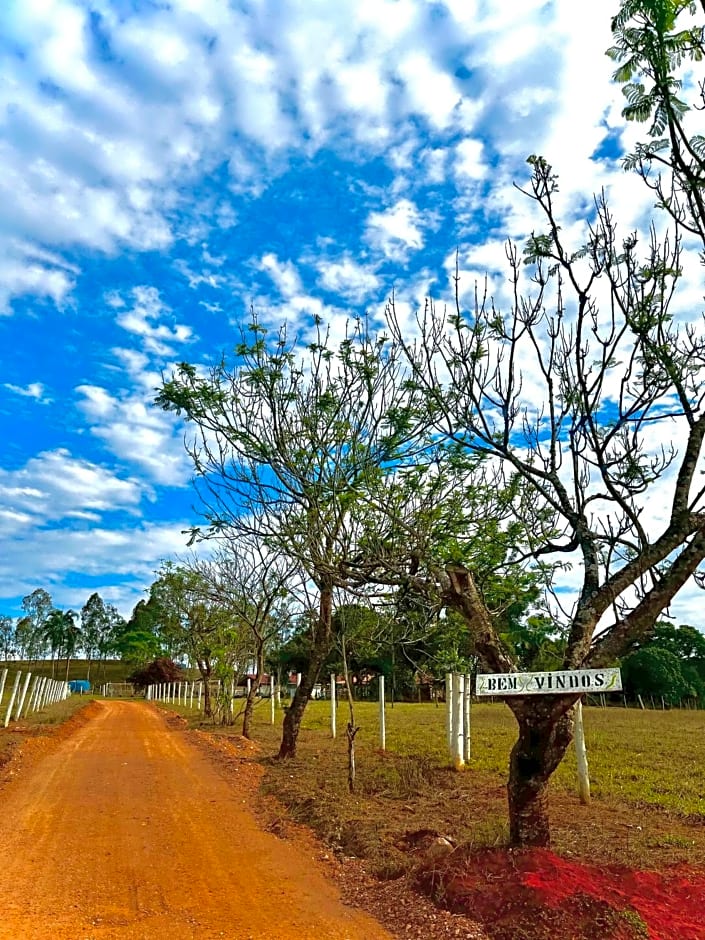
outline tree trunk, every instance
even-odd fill
[[[577,698],[549,697],[550,701],[526,698],[508,701],[519,726],[519,736],[511,752],[508,788],[510,832],[510,844],[514,846],[550,846],[550,830],[547,800],[549,779],[561,761],[573,737],[573,706]]]
[[[332,643],[332,586],[321,590],[318,622],[316,628],[309,662],[284,718],[282,738],[278,758],[283,759],[295,757],[298,736],[304,712],[323,665],[330,652]]]
[[[263,645],[260,645],[256,652],[256,675],[252,683],[248,692],[243,717],[243,722],[242,733],[245,738],[251,739],[251,726],[255,702],[260,686],[261,681],[264,670],[264,654]]]
[[[204,704],[204,717],[212,717],[212,708],[210,686],[211,667],[209,660],[197,660],[197,665],[203,682]]]
[[[355,792],[356,774],[355,745],[355,739],[357,734],[360,729],[355,724],[353,693],[353,688],[350,679],[346,650],[346,639],[343,635],[341,647],[344,675],[350,718],[348,722],[346,731],[348,746],[348,789],[351,794]]]

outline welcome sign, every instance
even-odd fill
[[[476,678],[476,695],[481,696],[499,696],[518,695],[604,693],[622,690],[621,674],[619,668],[604,668],[606,669],[523,673],[478,674]]]

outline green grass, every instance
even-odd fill
[[[705,712],[683,710],[653,711],[634,709],[589,707],[584,709],[584,723],[592,790],[596,798],[651,804],[682,814],[705,816]],[[448,763],[444,708],[425,704],[397,704],[386,711],[387,750],[400,755],[424,758],[439,766]],[[507,707],[499,704],[477,704],[472,707],[471,760],[469,770],[506,778],[510,751],[516,737],[516,724]],[[357,703],[355,720],[362,728],[357,738],[359,749],[377,748],[379,739],[378,705],[371,703]],[[307,709],[303,724],[305,730],[328,734],[330,726],[330,703],[312,702]],[[576,786],[575,752],[572,746],[553,778],[553,786],[573,792]],[[348,713],[341,704],[338,710],[339,734],[343,733]],[[264,717],[260,708],[259,723]]]
[[[676,709],[672,711],[587,707],[583,712],[592,794],[597,799],[640,806],[646,804],[687,816],[705,816],[705,712]],[[420,760],[425,766],[444,767],[449,763],[446,741],[444,708],[426,704],[398,703],[386,710],[386,733],[387,753]],[[475,704],[472,708],[471,761],[465,773],[477,772],[495,778],[500,785],[506,782],[510,750],[516,737],[516,724],[509,710],[501,704]],[[310,702],[302,724],[302,740],[314,740],[344,754],[347,706],[340,702],[337,713],[338,741],[330,741],[330,706],[328,702]],[[355,703],[355,718],[361,728],[356,743],[363,775],[365,755],[379,750],[379,724],[377,703]],[[275,729],[269,725],[269,702],[260,700],[255,711],[254,735],[273,750],[280,734],[283,711],[277,712]],[[577,772],[573,746],[552,778],[552,787],[570,793],[575,793]],[[170,705],[170,709],[193,719],[196,712]]]

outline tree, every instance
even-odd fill
[[[151,685],[181,682],[185,681],[185,674],[182,668],[175,663],[171,658],[161,657],[136,670],[128,677],[128,681],[136,685],[139,689],[144,690]]]
[[[16,652],[16,637],[14,620],[10,617],[4,615],[0,617],[0,648],[3,659],[6,663]]]
[[[66,611],[64,615],[65,619],[65,626],[63,640],[63,652],[66,657],[66,664],[65,681],[68,681],[70,662],[80,647],[83,640],[80,626],[77,622],[77,614],[72,611]]]
[[[702,58],[703,27],[678,29],[679,16],[695,12],[695,4],[672,0],[625,0],[612,25],[617,44],[609,53],[622,64],[614,77],[625,84],[627,119],[651,120],[650,140],[626,160],[627,169],[636,169],[657,194],[658,205],[671,219],[671,233],[659,241],[653,228],[643,250],[636,234],[620,239],[604,194],[598,197],[584,244],[569,246],[556,209],[557,178],[546,159],[531,156],[532,177],[526,192],[543,219],[542,229],[532,235],[521,258],[515,245],[507,245],[513,301],[504,313],[479,289],[471,312],[463,312],[457,278],[455,306],[449,318],[430,301],[419,318],[420,342],[406,341],[392,301],[388,319],[394,340],[406,349],[416,383],[425,392],[435,427],[457,459],[482,455],[509,478],[518,475],[533,496],[522,505],[525,547],[517,562],[562,558],[578,565],[580,586],[565,614],[564,669],[611,665],[639,639],[649,637],[656,619],[705,558],[705,492],[696,471],[705,433],[705,342],[698,327],[677,328],[673,312],[686,265],[698,261],[683,251],[683,233],[705,245],[703,195],[705,140],[688,134],[677,69],[687,60]],[[508,788],[511,842],[520,845],[545,845],[551,841],[545,788],[572,739],[575,695],[507,699],[520,729],[511,757]],[[495,673],[517,670],[517,655],[503,639],[468,564],[447,564],[437,573],[442,602],[465,617],[483,667]],[[660,492],[669,492],[669,515],[659,532],[649,521],[649,507]],[[553,598],[565,608],[564,593]],[[664,442],[680,436],[679,446]]]
[[[640,658],[632,659],[637,653],[656,650],[667,653],[676,660],[680,678],[673,683],[669,696],[669,701],[676,702],[681,697],[695,697],[705,702],[705,636],[692,626],[686,625],[677,626],[667,621],[657,621],[652,636],[637,645],[635,652],[622,660],[623,666],[627,665],[631,674],[630,684],[632,692],[651,695],[657,693],[649,689],[640,681],[637,668]],[[679,695],[674,698],[675,690],[679,690]]]
[[[166,652],[164,639],[161,635],[161,612],[155,598],[151,597],[140,600],[135,606],[129,620],[123,623],[122,627],[116,630],[112,645],[115,652],[123,659],[129,662],[144,663],[160,658],[162,653]]]
[[[169,562],[162,565],[157,579],[150,588],[150,597],[160,612],[162,636],[170,647],[179,654],[187,656],[197,667],[204,685],[204,715],[213,716],[210,683],[215,670],[223,682],[226,692],[238,673],[245,670],[251,651],[236,619],[213,595],[210,586],[196,566],[190,568]],[[222,721],[232,723],[232,695],[228,693],[223,699],[227,706],[222,711]]]
[[[293,757],[303,712],[333,643],[333,598],[336,588],[349,588],[356,579],[353,562],[357,560],[367,517],[362,492],[385,465],[396,466],[409,459],[413,441],[409,434],[409,393],[399,382],[399,363],[390,355],[380,356],[378,339],[370,334],[364,321],[355,321],[337,350],[329,349],[329,339],[319,326],[304,360],[284,328],[272,336],[255,319],[249,328],[252,338],[243,340],[235,349],[236,363],[231,366],[223,359],[205,375],[191,364],[182,363],[170,380],[164,382],[156,400],[163,408],[183,414],[196,430],[189,448],[207,527],[200,535],[215,536],[234,531],[259,539],[269,552],[290,557],[317,596],[317,618],[311,622],[310,660],[284,719],[280,758]]]
[[[102,645],[111,631],[111,617],[101,596],[96,591],[87,600],[80,613],[82,643],[87,659],[86,679],[90,681],[90,670],[93,657]]]
[[[625,690],[632,695],[645,695],[661,697],[674,706],[684,698],[694,693],[683,673],[678,657],[668,650],[655,646],[647,646],[628,655],[621,662],[622,677]]]
[[[65,612],[58,609],[51,609],[43,623],[42,637],[49,645],[52,667],[52,678],[55,674],[55,663],[63,647],[65,635],[68,623]]]
[[[70,660],[74,655],[80,643],[81,635],[80,628],[76,622],[77,616],[72,610],[63,611],[58,609],[51,609],[44,622],[44,638],[49,642],[52,660],[52,677],[54,676],[56,660],[62,655],[66,655],[66,678],[68,679]]]
[[[705,668],[705,637],[699,630],[689,625],[676,626],[668,621],[658,621],[650,644],[673,652],[680,660],[693,663]]]
[[[22,618],[18,625],[18,634],[25,658],[32,660],[44,654],[46,648],[45,629],[45,623],[50,613],[53,609],[53,602],[48,592],[40,588],[23,598],[22,607],[26,616]]]
[[[222,607],[249,637],[248,644],[255,673],[250,678],[243,716],[242,735],[251,739],[251,727],[255,703],[264,674],[266,653],[273,640],[287,628],[291,618],[290,598],[294,585],[295,566],[289,559],[274,555],[256,540],[243,536],[226,540],[212,561],[198,560],[192,562],[190,569],[204,581],[210,599]]]

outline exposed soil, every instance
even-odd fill
[[[276,797],[261,795],[262,777],[275,767],[262,759],[261,747],[235,735],[186,730],[187,722],[142,702],[94,702],[49,733],[18,724],[12,732],[11,760],[2,768],[3,865],[0,872],[0,938],[56,938],[62,940],[229,938],[318,940],[396,938],[499,940],[705,940],[705,871],[700,867],[703,820],[595,803],[577,813],[566,794],[554,794],[551,809],[561,855],[545,851],[519,852],[479,847],[475,839],[453,851],[437,830],[423,827],[423,818],[454,824],[437,810],[454,805],[462,792],[450,793],[460,775],[434,776],[432,783],[404,778],[403,799],[385,799],[377,817],[373,798],[346,802],[354,817],[338,819],[320,786],[332,776],[332,766],[310,770],[317,757],[309,754],[302,767],[317,776],[315,792],[297,809],[302,823],[327,814],[350,832],[328,850],[305,825],[293,821]],[[501,794],[499,783],[488,777],[473,780],[470,805],[476,817],[495,813]],[[356,840],[361,849],[384,850],[383,882],[370,877],[369,860],[342,858]],[[303,771],[297,761],[275,768],[278,783]],[[371,841],[369,823],[392,839],[387,849]],[[439,842],[447,845],[441,856],[433,853]],[[414,889],[436,898],[439,908]]]
[[[619,866],[598,867],[561,858],[547,850],[535,849],[530,851],[490,850],[479,851],[460,848],[438,863],[418,870],[416,878],[418,885],[454,911],[471,913],[481,921],[492,940],[541,940],[545,938],[569,938],[573,940],[640,940],[704,940],[705,872],[678,865],[661,872],[634,870]]]
[[[500,847],[506,843],[506,786],[500,775],[469,770],[460,774],[431,762],[367,749],[360,758],[359,787],[353,798],[345,792],[344,754],[311,732],[300,739],[299,756],[287,766],[265,760],[264,788],[282,800],[297,819],[308,821],[340,855],[358,855],[361,861],[343,866],[345,890],[349,890],[351,869],[360,866],[363,887],[355,892],[359,901],[399,937],[488,937],[495,940],[705,940],[705,816],[681,815],[652,806],[596,799],[588,806],[580,806],[575,794],[555,787],[549,796],[554,852],[518,853]],[[436,921],[427,914],[426,929],[413,918],[420,906],[413,898],[413,887],[433,897],[440,907]],[[375,884],[363,881],[365,866],[385,879]],[[454,853],[448,843],[460,845]]]
[[[0,868],[0,938],[52,938],[56,940],[138,940],[196,938],[320,938],[324,940],[380,940],[391,937],[373,918],[343,905],[313,839],[284,840],[259,828],[247,805],[256,769],[242,761],[229,760],[227,778],[191,737],[177,732],[156,709],[137,702],[101,702],[90,705],[52,736],[27,740],[5,771],[2,793],[3,864]]]

